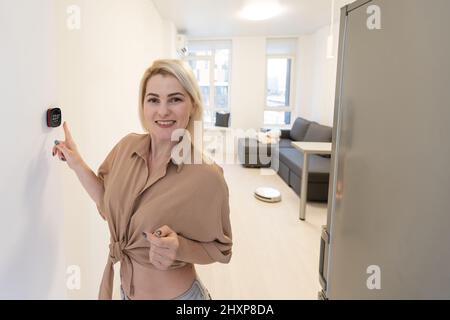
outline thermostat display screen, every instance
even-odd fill
[[[60,108],[52,108],[47,110],[47,126],[50,127],[57,127],[61,125],[61,121],[62,117],[61,110]]]

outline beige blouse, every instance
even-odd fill
[[[142,236],[142,231],[151,232],[166,224],[179,235],[179,246],[176,260],[169,269],[179,268],[189,263],[206,264],[214,262],[228,263],[231,259],[232,236],[229,212],[229,194],[222,168],[215,164],[189,164],[188,160],[176,165],[172,158],[167,159],[167,166],[163,166],[150,177],[147,162],[149,157],[151,138],[150,134],[137,134],[133,133],[126,136],[113,148],[99,168],[98,177],[103,181],[105,190],[103,199],[97,206],[100,213],[108,223],[110,234],[109,256],[100,287],[99,299],[112,299],[112,293],[114,273],[113,265],[120,261],[122,285],[127,296],[133,297],[134,291],[132,260],[149,268],[156,268],[150,263],[149,256],[150,243]]]

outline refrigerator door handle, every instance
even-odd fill
[[[325,252],[326,252],[328,248],[327,247],[329,243],[329,234],[328,234],[326,225],[325,224],[322,228],[321,238],[320,251],[319,272],[319,280],[321,285],[324,291],[325,289],[325,292],[327,288],[327,284],[325,272]]]

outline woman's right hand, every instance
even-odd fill
[[[66,161],[69,167],[74,170],[83,163],[83,161],[79,153],[76,145],[71,135],[66,122],[64,122],[63,125],[65,136],[65,141],[60,141],[56,140],[55,145],[52,150],[52,154],[54,157],[57,153],[59,160]]]

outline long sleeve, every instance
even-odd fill
[[[190,239],[187,238],[181,235],[178,236],[179,242],[179,246],[177,254],[177,260],[197,264],[209,264],[214,262],[227,263],[230,261],[232,254],[232,235],[230,219],[228,189],[225,185],[226,192],[220,209],[221,213],[220,223],[214,241],[206,242],[202,242]]]
[[[178,236],[179,242],[179,246],[177,256],[177,260],[197,264],[209,264],[215,262],[228,263],[230,260],[232,255],[231,246],[232,248],[231,238],[229,243],[222,243],[218,241],[208,242],[201,242],[188,239],[182,236]]]

